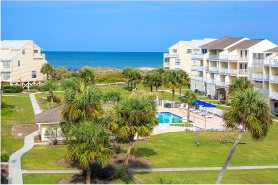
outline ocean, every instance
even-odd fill
[[[152,67],[156,68],[162,66],[163,68],[163,52],[71,52],[49,51],[42,51],[45,55],[47,62],[53,64],[51,65],[55,68],[62,66],[67,69],[79,69],[85,66],[94,67],[107,67],[119,69],[122,69],[127,66],[134,68],[145,67]]]

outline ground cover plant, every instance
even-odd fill
[[[20,149],[23,145],[25,140],[21,139],[14,139],[11,133],[12,131],[12,126],[16,124],[35,124],[34,113],[30,98],[23,93],[21,93],[21,95],[17,97],[17,96],[8,97],[6,96],[2,96],[1,101],[1,151],[9,154],[9,155]]]

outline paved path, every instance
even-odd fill
[[[34,132],[26,136],[24,140],[24,146],[19,150],[12,154],[9,159],[9,184],[23,184],[22,172],[21,167],[21,156],[28,151],[33,148],[34,144],[34,137],[40,133],[37,131]],[[35,115],[41,113],[42,111],[37,103],[36,99],[34,94],[29,94],[34,111]]]
[[[171,171],[201,171],[216,170],[220,170],[223,168],[221,167],[193,167],[189,168],[154,168],[138,169],[134,169],[134,171],[138,173],[143,172],[152,172]],[[23,175],[24,174],[31,173],[79,173],[82,171],[78,170],[22,170]],[[275,165],[271,166],[244,166],[232,167],[228,167],[227,170],[237,170],[256,169],[263,169],[278,168],[278,165]]]

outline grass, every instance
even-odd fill
[[[187,183],[208,184],[214,184],[220,172],[221,171],[189,171],[185,172],[161,172],[141,173],[137,173],[134,175],[145,180],[145,184],[160,184],[160,179],[161,177],[164,181],[168,181],[172,180],[176,184],[180,184],[184,181],[187,181]],[[224,175],[223,180],[222,178],[221,184],[278,184],[278,176],[274,174],[278,174],[278,169],[253,169],[251,170],[227,170]]]
[[[29,93],[0,93],[3,95],[11,95],[24,96],[29,96]]]
[[[12,131],[12,126],[16,124],[35,124],[34,113],[30,98],[26,97],[6,96],[2,96],[1,113],[1,151],[6,153],[11,154],[18,150],[22,147],[24,143],[24,139],[14,139],[11,133]],[[18,93],[21,94],[25,94],[23,93]],[[26,95],[22,95],[20,96],[24,96]]]
[[[45,146],[40,146],[36,145],[38,146],[34,146],[31,150],[26,153],[22,155],[21,161],[22,169],[27,170],[70,170],[70,169],[56,164],[56,161],[65,157],[67,151],[66,146],[55,147]]]
[[[69,173],[59,174],[60,173],[56,174],[54,173],[52,174],[23,174],[23,183],[26,184],[57,184],[57,182],[61,179],[74,175],[73,173]]]

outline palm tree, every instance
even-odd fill
[[[164,73],[163,80],[163,84],[166,88],[170,88],[172,89],[173,97],[173,101],[175,101],[175,88],[179,88],[181,86],[182,82],[181,74],[177,71],[172,69],[173,70],[168,70]]]
[[[189,104],[188,105],[188,112],[187,119],[187,123],[189,123],[190,115],[190,107],[191,103],[196,101],[197,99],[195,93],[190,90],[186,90],[188,91],[185,91],[184,97],[182,97],[181,102]]]
[[[181,95],[181,89],[182,85],[187,84],[188,84],[190,80],[189,76],[186,71],[185,71],[181,69],[177,71],[180,73],[182,81],[182,83],[180,87],[180,97]]]
[[[49,63],[45,63],[40,70],[41,73],[43,74],[47,74],[47,81],[49,79],[49,75],[53,75],[54,71],[54,67]]]
[[[243,132],[246,128],[250,131],[252,139],[256,140],[263,140],[268,134],[270,128],[273,123],[273,116],[270,111],[267,103],[265,99],[264,95],[259,92],[251,90],[253,88],[249,88],[244,91],[239,89],[232,94],[231,108],[227,110],[223,113],[223,118],[225,121],[226,128],[230,128],[241,127],[241,130],[227,158],[217,179],[216,184],[219,184],[230,162],[238,144],[243,134]]]
[[[79,78],[83,79],[86,85],[86,86],[90,84],[93,84],[95,81],[95,75],[93,71],[91,69],[87,68],[83,68],[83,69],[79,74]]]
[[[129,86],[130,72],[134,69],[132,68],[131,68],[127,66],[128,67],[125,67],[122,71],[122,76],[127,79],[128,85],[128,89],[129,91]]]
[[[142,75],[140,73],[137,69],[133,69],[130,74],[131,82],[132,84],[134,81],[134,88],[136,88],[136,84],[139,84],[140,83],[142,79]]]
[[[152,77],[153,79],[153,74],[150,73],[146,74],[143,78],[143,83],[144,87],[150,87],[151,92],[152,92],[152,88],[154,84],[153,85],[153,81]]]
[[[128,150],[127,151],[127,155],[124,164],[127,165],[129,158],[132,144],[135,136],[138,131],[140,135],[141,134],[151,132],[154,125],[157,121],[155,117],[156,105],[154,101],[150,101],[150,99],[144,96],[138,96],[131,97],[122,99],[115,107],[116,113],[116,118],[113,122],[111,128],[117,132],[122,136],[128,138],[129,142]]]
[[[113,148],[110,147],[109,142],[109,132],[106,127],[101,124],[97,124],[93,122],[83,122],[78,125],[72,126],[69,131],[68,135],[70,139],[68,147],[68,152],[66,156],[70,161],[79,162],[82,168],[86,170],[86,184],[90,184],[91,172],[90,164],[94,163],[94,162],[99,164],[103,167],[109,162],[111,154],[113,153]]]
[[[158,73],[163,74],[165,73],[165,69],[162,67],[160,67],[156,69],[156,72],[160,72]]]
[[[228,93],[230,97],[231,97],[231,96],[235,91],[239,89],[243,91],[249,88],[250,88],[254,87],[252,86],[250,81],[248,80],[247,79],[244,83],[244,78],[235,78],[232,82],[232,84],[231,84],[229,89],[229,93]]]
[[[162,80],[162,74],[158,72],[154,72],[156,73],[153,73],[152,77],[153,76],[152,80],[153,78],[153,83],[156,88],[156,92],[158,92],[158,88],[163,85]]]

